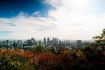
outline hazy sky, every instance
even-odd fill
[[[0,0],[0,39],[27,39],[33,37],[37,38],[38,39],[45,37],[57,37],[61,39],[69,39],[74,40],[78,39],[87,40],[92,39],[92,37],[101,33],[101,31],[105,26],[105,0]]]

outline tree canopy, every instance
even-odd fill
[[[102,47],[100,48],[105,49],[105,29],[103,29],[101,34],[97,36],[93,37],[93,38],[95,41],[95,43],[97,47]]]

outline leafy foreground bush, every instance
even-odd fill
[[[44,52],[46,51],[42,52],[41,51],[39,52],[32,52],[27,50],[19,49],[0,49],[0,70],[100,70],[98,69],[104,68],[103,70],[105,70],[105,52],[104,51],[100,53],[97,52],[92,50],[91,48],[84,48],[86,49],[81,50],[83,49],[77,49],[76,52],[72,52],[68,49],[62,49],[59,51],[55,53],[49,52]]]

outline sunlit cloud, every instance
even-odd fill
[[[37,38],[50,37],[57,37],[61,39],[69,39],[73,40],[80,39],[84,40],[88,39],[92,39],[93,36],[99,34],[101,31],[105,26],[105,11],[102,12],[104,13],[97,13],[98,5],[97,9],[94,9],[94,2],[96,6],[98,3],[97,3],[93,0],[65,0],[43,0],[44,2],[42,3],[52,6],[53,8],[48,10],[48,14],[45,18],[45,16],[41,16],[41,12],[38,11],[34,12],[32,16],[28,15],[28,13],[24,12],[20,12],[16,17],[6,18],[0,18],[0,30],[3,31],[12,31],[12,33],[9,33],[9,36],[14,39],[25,39],[33,37]],[[98,0],[96,1],[98,2]]]

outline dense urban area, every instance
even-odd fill
[[[37,40],[34,38],[33,38],[26,40],[1,40],[0,43],[0,70],[105,70],[105,29],[103,29],[103,31],[101,35],[93,37],[94,41],[76,40],[75,41],[71,40],[60,40],[57,38],[45,38],[42,40]]]
[[[54,49],[61,48],[72,48],[70,47],[79,48],[85,46],[86,44],[93,43],[91,41],[87,41],[83,40],[85,41],[79,40],[70,40],[72,41],[68,40],[60,40],[57,38],[45,38],[42,40],[36,40],[33,38],[26,40],[4,40],[0,41],[0,47],[14,48],[20,48],[33,47],[40,46],[47,47],[51,48],[50,47],[56,48]]]

